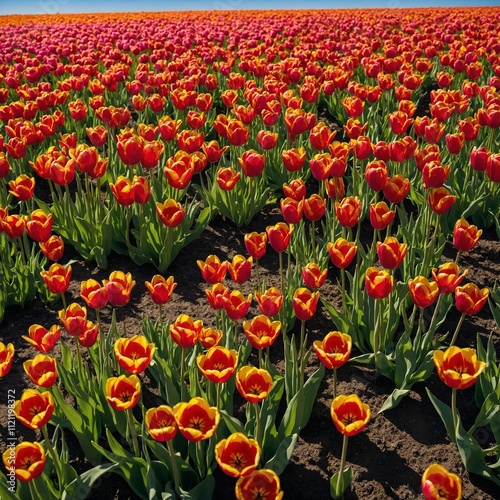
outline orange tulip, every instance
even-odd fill
[[[431,209],[434,213],[438,214],[442,214],[447,212],[456,201],[456,196],[452,195],[445,187],[439,187],[431,190],[428,196],[428,202]]]
[[[244,476],[239,477],[235,487],[235,495],[237,500],[256,500],[260,498],[264,499],[283,500],[284,493],[280,488],[280,481],[278,475],[271,469],[257,469]]]
[[[170,325],[170,334],[175,343],[184,349],[189,348],[194,346],[200,336],[203,325],[201,320],[194,321],[188,314],[180,314],[174,323]]]
[[[236,255],[228,265],[228,269],[232,279],[235,283],[242,284],[246,282],[250,277],[252,266],[253,259],[251,256],[247,259],[242,255]]]
[[[92,347],[97,341],[99,333],[99,325],[87,320],[85,329],[83,333],[78,336],[78,341],[81,346],[86,347]]]
[[[473,283],[468,283],[463,286],[459,286],[455,288],[455,301],[457,310],[468,315],[473,315],[479,312],[485,304],[488,298],[489,294],[488,288],[479,289],[477,285]]]
[[[0,378],[8,374],[11,368],[13,360],[14,354],[14,347],[12,343],[6,345],[0,341]]]
[[[377,230],[383,230],[393,221],[396,214],[396,210],[390,210],[386,203],[383,201],[370,205],[369,210],[369,214],[370,222],[373,228]]]
[[[288,183],[284,183],[282,187],[285,197],[294,199],[298,202],[305,198],[306,192],[306,187],[304,181],[300,179],[294,179]]]
[[[72,270],[71,265],[63,266],[57,263],[53,263],[47,271],[41,271],[40,274],[50,292],[56,294],[60,294],[64,293],[68,290],[71,277]]]
[[[264,150],[268,150],[272,149],[276,146],[277,142],[279,136],[278,133],[265,130],[260,130],[257,135],[257,140],[259,144]]]
[[[57,379],[58,375],[57,367],[55,359],[44,354],[38,354],[34,359],[24,362],[23,367],[30,380],[35,384],[41,387],[51,387]]]
[[[377,242],[377,252],[381,265],[386,269],[394,269],[401,264],[408,250],[408,245],[404,243],[401,245],[395,237],[387,237],[383,243]]]
[[[283,296],[281,292],[277,287],[271,287],[263,292],[256,291],[255,296],[260,310],[265,316],[272,317],[278,314],[283,302]]]
[[[459,251],[469,251],[473,249],[476,245],[483,231],[479,230],[477,226],[469,224],[465,219],[459,219],[455,224],[453,234],[453,244],[455,248]]]
[[[214,310],[220,310],[224,308],[224,304],[223,297],[229,297],[230,293],[230,289],[221,283],[214,283],[211,289],[204,290],[210,305]]]
[[[205,281],[210,284],[214,284],[222,282],[225,278],[227,270],[228,265],[227,261],[221,262],[218,256],[214,255],[209,255],[205,261],[197,260],[197,264],[200,270]]]
[[[279,335],[281,329],[281,325],[280,321],[271,321],[266,315],[258,315],[250,321],[243,321],[243,328],[245,335],[252,346],[258,349],[262,349],[271,346]]]
[[[437,282],[440,293],[452,293],[455,289],[461,283],[463,279],[467,274],[469,270],[465,270],[460,276],[458,265],[454,262],[449,262],[442,265],[438,268],[432,268],[432,275],[433,279]]]
[[[189,184],[194,174],[194,166],[190,154],[181,150],[176,153],[173,157],[167,159],[164,169],[164,174],[169,185],[177,189],[185,189]]]
[[[260,459],[260,448],[258,442],[254,439],[249,438],[245,435],[241,433],[232,433],[229,437],[218,442],[215,447],[215,458],[220,467],[225,474],[231,477],[239,477],[247,475],[258,466]]]
[[[331,407],[331,417],[336,428],[342,434],[350,437],[358,434],[364,430],[370,418],[370,409],[368,405],[362,402],[356,394],[350,395],[338,395],[333,401]]]
[[[485,362],[477,360],[476,350],[469,348],[460,348],[456,346],[451,346],[445,351],[435,349],[433,358],[439,378],[449,387],[462,390],[468,388],[473,385],[479,376],[485,369]]]
[[[265,162],[266,158],[264,154],[260,154],[252,149],[244,152],[242,156],[238,158],[238,162],[245,175],[249,177],[256,177],[260,175],[263,171],[265,166]]]
[[[316,311],[320,295],[319,291],[315,292],[311,292],[309,289],[301,287],[295,291],[292,300],[292,304],[294,312],[297,318],[301,321],[306,321],[312,318]]]
[[[287,224],[296,224],[300,222],[302,218],[303,210],[303,201],[302,199],[298,201],[289,197],[280,199],[280,205],[281,211],[283,218]]]
[[[290,172],[295,172],[299,170],[303,167],[305,161],[306,155],[305,149],[302,147],[298,148],[293,148],[289,150],[282,150],[282,160],[286,170]]]
[[[348,197],[344,198],[341,202],[335,202],[335,210],[337,217],[339,221],[342,226],[350,228],[355,226],[358,222],[360,217],[361,211],[361,202],[360,198],[356,196],[357,197]]]
[[[332,331],[325,336],[323,340],[317,340],[313,342],[313,347],[319,360],[329,369],[339,368],[347,362],[350,356],[352,347],[352,341],[350,335],[336,331]]]
[[[34,193],[35,183],[35,179],[24,174],[22,174],[15,179],[8,182],[10,188],[9,192],[15,197],[21,201],[26,201],[32,198]]]
[[[155,304],[160,305],[167,303],[170,300],[171,296],[177,285],[174,281],[173,275],[166,279],[162,276],[157,274],[153,276],[151,282],[147,281],[146,280],[145,285],[149,293],[151,298]]]
[[[23,392],[20,400],[15,401],[14,412],[19,421],[32,430],[41,428],[43,426],[50,420],[54,409],[54,401],[50,392],[46,392],[42,393],[35,389],[28,389]]]
[[[174,228],[178,226],[183,220],[186,214],[184,209],[181,204],[173,199],[167,199],[164,203],[156,202],[156,210],[159,217],[165,226]]]
[[[141,384],[138,376],[134,374],[129,376],[123,375],[116,377],[111,377],[106,380],[105,392],[106,398],[109,404],[114,410],[121,411],[127,410],[133,408],[139,400],[141,392]]]
[[[214,383],[224,383],[232,377],[236,370],[238,359],[238,355],[237,351],[233,349],[229,350],[221,346],[216,346],[209,349],[206,354],[199,354],[196,359],[198,367],[201,372],[206,379]]]
[[[101,286],[96,280],[92,279],[87,280],[82,282],[81,285],[80,295],[87,305],[89,307],[93,309],[101,309],[105,307],[108,301],[106,286]]]
[[[389,178],[386,185],[383,190],[384,197],[391,203],[397,204],[402,202],[408,193],[411,187],[409,179],[400,174],[396,174],[395,176]]]
[[[329,254],[331,260],[333,264],[337,267],[342,269],[347,267],[351,263],[355,256],[357,251],[357,247],[355,242],[350,242],[342,238],[338,238],[334,243],[330,242],[327,243],[327,250]]]
[[[5,450],[2,457],[5,467],[9,472],[13,467],[15,471],[15,478],[20,481],[27,482],[33,480],[42,474],[46,461],[46,456],[44,448],[40,443],[23,441],[15,447],[13,458],[11,454],[13,450],[9,447]]]
[[[249,255],[253,258],[257,260],[263,257],[266,252],[267,247],[267,236],[266,232],[259,233],[255,232],[245,234],[244,241],[245,247]]]
[[[210,407],[207,401],[199,397],[195,397],[188,402],[181,402],[175,405],[173,409],[178,428],[181,433],[188,441],[195,442],[208,439],[214,434],[220,421],[220,413],[216,407]]]
[[[156,348],[153,343],[148,343],[147,339],[142,335],[136,335],[130,338],[119,338],[114,345],[114,352],[119,366],[129,373],[134,374],[142,373],[150,363],[153,357]]]
[[[325,122],[321,121],[310,130],[310,134],[309,138],[311,146],[315,149],[320,151],[326,149],[332,141],[336,134],[336,130],[332,131],[328,125]]]
[[[74,336],[78,336],[84,333],[86,325],[87,319],[87,312],[85,307],[81,307],[78,303],[72,303],[64,310],[60,310],[58,314],[61,321],[65,329],[69,335]]]
[[[329,153],[319,153],[309,160],[309,162],[311,173],[315,179],[319,181],[326,181],[331,174],[332,176],[332,172],[334,161]]]
[[[425,163],[422,169],[422,179],[424,188],[429,189],[442,187],[449,175],[450,171],[450,167],[442,164],[438,161],[429,161]]]
[[[375,267],[369,267],[365,274],[365,284],[366,290],[369,296],[376,299],[381,299],[387,297],[393,289],[393,277],[385,270],[380,270]]]
[[[444,499],[451,500],[461,500],[462,496],[462,483],[460,477],[455,474],[448,472],[445,468],[435,462],[429,466],[425,471],[422,477],[421,484],[422,492],[425,500],[440,500]]]
[[[158,119],[158,129],[164,141],[168,142],[172,141],[176,137],[179,130],[182,124],[182,120],[174,120],[168,116],[164,116]]]
[[[209,328],[202,328],[199,338],[202,345],[205,349],[210,349],[210,348],[218,345],[222,339],[223,335],[223,331],[219,329]]]
[[[323,216],[325,212],[326,208],[326,200],[322,198],[319,194],[316,193],[307,198],[304,199],[304,214],[307,219],[311,221],[316,221],[320,220]]]
[[[227,296],[222,296],[224,309],[229,318],[235,321],[243,319],[246,315],[248,311],[251,304],[252,298],[252,294],[249,294],[247,298],[238,290],[234,290]]]
[[[31,239],[37,242],[42,242],[46,241],[50,238],[52,229],[53,215],[51,214],[48,215],[40,209],[35,209],[31,214],[29,219],[26,223],[26,230]]]
[[[160,442],[164,442],[172,440],[175,436],[177,432],[177,424],[173,410],[169,405],[160,405],[160,407],[148,409],[145,415],[145,422],[147,430],[153,439]]]
[[[285,251],[289,244],[294,227],[293,224],[288,225],[284,222],[280,222],[272,226],[267,226],[266,231],[269,242],[271,246],[276,252],[281,253]]]
[[[22,336],[22,338],[29,342],[32,345],[39,351],[43,353],[51,352],[60,337],[61,333],[59,326],[55,325],[51,326],[49,330],[38,324],[32,324],[28,330],[28,336]]]
[[[302,277],[305,284],[308,288],[317,289],[321,288],[325,281],[328,273],[328,269],[321,270],[318,264],[311,262],[302,268]]]
[[[64,252],[64,243],[61,237],[56,235],[52,235],[45,241],[39,243],[40,248],[45,257],[49,260],[54,261],[58,261],[62,256]]]
[[[230,191],[234,188],[241,177],[241,174],[231,167],[222,167],[217,172],[216,181],[218,185],[222,190],[226,191]]]
[[[365,178],[368,185],[373,191],[379,191],[383,190],[387,183],[389,175],[389,171],[386,163],[382,160],[376,160],[367,164],[365,171]]]
[[[412,300],[416,306],[422,308],[429,307],[436,299],[439,294],[439,289],[438,285],[435,281],[429,282],[429,280],[423,276],[419,276],[414,279],[410,279],[408,282],[408,287]]]
[[[239,392],[244,399],[251,403],[258,403],[267,397],[271,390],[273,385],[273,381],[271,375],[267,370],[254,367],[250,365],[245,365],[236,373],[236,386]]]
[[[113,271],[110,275],[108,280],[103,280],[103,284],[106,289],[107,297],[112,306],[118,307],[126,305],[130,300],[131,292],[136,283],[132,278],[131,272],[126,274],[121,271]]]

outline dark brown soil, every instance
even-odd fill
[[[420,477],[428,465],[436,461],[463,479],[463,497],[467,499],[492,500],[498,497],[498,491],[493,483],[467,472],[456,448],[451,442],[425,391],[426,386],[440,399],[449,404],[451,391],[434,375],[424,384],[418,384],[397,408],[383,414],[377,412],[394,387],[390,381],[377,375],[373,368],[349,363],[338,371],[340,393],[356,393],[371,407],[372,417],[366,431],[350,439],[346,462],[354,468],[353,484],[346,499],[415,499],[420,495]],[[342,439],[331,421],[330,406],[332,400],[331,373],[327,371],[309,422],[299,438],[292,460],[280,478],[286,499],[329,499],[329,478],[339,469]],[[195,261],[214,253],[222,259],[230,259],[237,253],[245,253],[243,234],[254,230],[263,231],[267,225],[279,221],[278,209],[267,209],[256,217],[246,230],[238,230],[229,222],[217,217],[198,240],[182,251],[166,275],[173,275],[178,285],[172,298],[165,308],[166,319],[173,320],[184,311],[211,326],[215,318],[206,301],[204,291],[207,286],[203,281]],[[29,384],[21,363],[37,354],[21,337],[34,322],[48,327],[58,322],[57,311],[61,304],[50,307],[37,300],[24,308],[9,308],[0,327],[0,336],[3,342],[13,342],[16,349],[15,361],[11,372],[2,382],[0,429],[4,437],[6,429],[6,389],[15,389],[17,399]],[[76,253],[68,249],[65,259],[74,258],[72,284],[66,300],[82,302],[79,296],[80,282],[91,277],[100,280],[108,277],[110,271],[117,269],[130,272],[137,283],[129,306],[119,311],[118,320],[126,318],[127,334],[139,333],[141,317],[148,315],[155,320],[159,312],[148,296],[144,283],[157,273],[152,266],[137,266],[125,257],[112,254],[108,270],[104,271],[78,258]],[[468,279],[482,286],[492,287],[500,274],[500,245],[494,230],[486,230],[475,250],[461,257],[461,265],[469,269]],[[498,330],[487,305],[476,317],[467,317],[460,334],[459,345],[474,347],[477,333],[485,341],[492,332],[498,349]],[[107,476],[92,493],[91,498],[134,498],[134,494],[117,474]],[[320,338],[335,328],[321,306],[314,320],[308,322],[309,342]],[[467,428],[473,421],[477,412],[474,402],[474,388],[458,393],[458,407]],[[233,491],[235,481],[216,470],[216,499],[234,498]],[[270,250],[262,260],[261,266],[270,283],[277,282],[277,255]],[[328,298],[336,297],[336,272],[330,269],[330,275],[321,293]],[[452,307],[442,333],[453,331],[458,321],[458,313]],[[75,442],[72,448],[75,466],[83,471],[86,463]],[[490,443],[493,438],[489,428],[483,428],[475,436],[481,444]],[[18,424],[16,429],[19,439],[34,439],[35,435]],[[149,382],[148,387],[152,406],[159,403],[155,399],[154,382]],[[447,245],[443,259],[450,259],[455,257],[453,246]],[[312,355],[311,365],[317,366],[318,360]],[[252,285],[247,284],[242,288],[249,293]],[[109,318],[111,312],[105,309],[103,316]]]

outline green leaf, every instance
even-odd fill
[[[181,495],[180,496],[182,500],[204,500],[212,498],[213,492],[215,488],[215,480],[212,474],[208,474],[198,485],[189,491],[185,491],[180,488]]]
[[[398,389],[394,389],[390,396],[386,400],[382,406],[378,413],[381,413],[388,410],[392,409],[398,405],[399,403],[410,391],[409,389],[400,388]]]
[[[455,431],[453,425],[453,417],[451,408],[433,395],[427,387],[426,390],[430,400],[444,424],[447,432],[451,439],[454,443]]]
[[[347,489],[350,485],[352,483],[353,473],[352,467],[348,467],[342,472],[343,476],[340,487],[339,488],[338,482],[341,471],[339,471],[332,476],[330,480],[330,493],[331,497],[335,500],[339,500],[344,498],[344,494]]]
[[[270,460],[268,460],[264,466],[264,468],[271,469],[278,475],[282,473],[288,464],[292,456],[295,445],[298,438],[298,433],[294,433],[288,436],[287,436],[281,441],[275,454]]]
[[[219,410],[221,416],[223,420],[227,426],[230,432],[233,433],[239,432],[240,433],[246,434],[244,425],[235,417],[230,415],[224,410]]]
[[[71,500],[75,498],[86,498],[95,483],[101,476],[110,472],[119,465],[115,463],[106,463],[94,467],[91,469],[81,474],[66,487],[62,495],[61,500]]]

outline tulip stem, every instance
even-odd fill
[[[457,417],[457,388],[452,388],[451,402],[451,406],[453,421],[453,436],[451,436],[452,440],[456,443],[457,425],[458,418]]]
[[[333,368],[333,398],[334,400],[337,396],[337,368]]]
[[[462,313],[458,324],[453,335],[450,345],[450,347],[454,345],[466,315],[465,313]]]
[[[312,253],[312,262],[317,262],[316,255],[316,250],[315,233],[316,235],[315,221],[311,221],[311,233]]]
[[[63,308],[66,312],[67,306],[65,297],[65,293],[64,292],[59,295],[61,295],[62,305],[63,303]]]
[[[260,369],[264,368],[263,367],[263,356],[262,349],[258,349],[259,366]]]
[[[58,479],[58,488],[61,492],[63,488],[63,477],[59,459],[56,453],[49,436],[46,425],[42,425],[41,429],[48,451],[52,458]]]
[[[346,459],[348,443],[348,436],[344,434],[343,437],[343,441],[341,459],[340,467],[337,484],[337,493],[343,495],[344,489],[343,480],[344,470]]]
[[[202,441],[200,440],[196,442],[196,445],[198,470],[200,477],[200,478],[204,478],[206,473],[205,470],[205,466],[204,461],[206,458],[204,451],[203,453]]]
[[[460,250],[459,252],[458,250],[455,258],[455,264],[459,265],[458,264],[458,262],[461,254]]]
[[[305,323],[306,323],[303,319],[301,322],[300,340],[299,349],[300,371],[300,390],[302,391],[304,386],[304,382],[305,360]]]
[[[431,330],[435,327],[435,323],[439,312],[443,296],[443,295],[444,294],[440,293],[437,301],[433,315],[430,323],[429,330]]]
[[[255,412],[256,423],[255,430],[255,437],[258,444],[261,449],[262,449],[261,437],[260,414],[260,410],[259,403],[253,403],[254,408]]]
[[[31,496],[32,500],[44,498],[42,497],[44,496],[40,494],[36,485],[37,478],[35,478],[28,482]]]
[[[341,283],[342,303],[342,310],[345,315],[347,314],[347,298],[346,294],[345,277],[345,268],[342,267],[340,271],[341,273]]]
[[[375,356],[376,354],[380,349],[379,328],[379,319],[380,315],[378,309],[379,309],[378,305],[379,299],[373,299],[374,301],[374,333],[373,344],[374,352]]]
[[[127,419],[132,439],[133,445],[134,453],[136,457],[140,457],[140,453],[139,448],[137,434],[133,420],[132,408],[128,408],[130,409],[125,410],[127,415]]]
[[[219,409],[220,409],[220,402],[221,388],[222,384],[220,383],[215,383],[216,389],[216,408]]]
[[[259,263],[258,259],[255,260],[256,266],[257,282],[257,288],[260,292],[261,289],[260,280],[260,274]]]
[[[181,397],[181,401],[185,401],[185,380],[184,382],[185,374],[185,362],[186,350],[185,348],[181,348],[181,356],[180,377],[180,383]]]
[[[161,324],[163,325],[163,320],[162,309],[162,305],[160,304],[158,304],[159,311],[159,315],[160,323]]]
[[[101,324],[101,317],[100,310],[96,308],[96,317],[99,331],[98,335],[99,335],[98,341],[99,355],[100,375],[101,379],[105,373],[105,347],[104,343],[105,343],[104,335]]]
[[[175,453],[171,440],[169,440],[168,442],[167,440],[167,445],[169,452],[171,460],[173,477],[174,477],[174,485],[175,491],[178,496],[180,496],[180,486],[179,488],[180,483],[179,470],[177,464]]]
[[[285,298],[284,282],[283,265],[283,252],[279,252],[279,257],[280,279],[280,289],[283,296]],[[284,337],[286,340],[287,326],[285,322],[285,307],[282,307],[280,311],[281,321],[283,328],[282,330],[284,334]]]

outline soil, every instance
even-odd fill
[[[493,483],[466,471],[457,449],[451,442],[426,393],[426,387],[441,400],[449,404],[451,392],[434,373],[425,383],[417,384],[397,408],[382,414],[377,412],[394,387],[390,381],[380,376],[370,367],[349,363],[338,371],[340,394],[356,393],[371,407],[372,417],[365,431],[349,440],[347,462],[354,470],[352,487],[346,495],[345,499],[413,499],[419,497],[421,476],[427,466],[436,461],[463,478],[463,499],[492,500],[499,497],[498,490]],[[203,292],[207,287],[196,264],[197,259],[204,259],[210,254],[216,254],[222,259],[230,259],[237,253],[245,254],[243,236],[245,232],[265,230],[266,226],[281,220],[277,208],[267,208],[255,217],[250,225],[242,230],[220,217],[215,218],[199,238],[181,252],[166,274],[174,276],[178,285],[170,301],[164,308],[165,318],[172,321],[181,313],[186,313],[210,326],[214,323],[214,317]],[[328,370],[319,391],[309,423],[302,431],[291,461],[280,477],[285,499],[329,499],[329,479],[339,468],[342,443],[342,437],[336,430],[329,415],[332,396],[332,374]],[[131,272],[137,284],[133,290],[130,304],[118,311],[118,321],[126,318],[127,334],[139,333],[141,317],[148,316],[157,319],[158,309],[151,301],[144,285],[157,272],[151,265],[137,266],[126,257],[114,254],[110,256],[108,270],[100,270],[91,262],[84,261],[69,247],[64,259],[74,259],[71,286],[66,298],[68,302],[79,301],[80,281],[91,278],[101,280],[108,277],[110,271],[117,269]],[[10,374],[1,382],[3,395],[0,408],[0,429],[3,437],[6,431],[6,389],[15,389],[17,399],[30,384],[22,368],[23,362],[37,354],[20,336],[26,335],[30,324],[38,323],[47,327],[59,322],[57,314],[61,303],[49,306],[36,299],[23,309],[16,307],[9,308],[0,327],[0,336],[3,342],[13,342],[16,349],[15,360]],[[460,265],[469,269],[468,279],[481,286],[492,287],[500,274],[500,244],[494,229],[484,231],[476,249],[461,256]],[[493,332],[497,351],[499,346],[499,332],[487,305],[478,315],[466,318],[459,337],[458,345],[475,347],[477,333],[484,343]],[[118,474],[109,474],[92,492],[90,499],[131,499],[136,497]],[[316,317],[307,324],[309,343],[335,329],[325,310],[319,305]],[[466,427],[470,427],[477,413],[474,401],[474,387],[458,393],[458,408]],[[227,477],[216,468],[216,489],[213,499],[233,499],[235,480]],[[259,264],[269,283],[277,284],[278,256],[269,250]],[[330,275],[321,291],[322,296],[334,301],[337,295],[336,272],[330,268]],[[69,444],[76,470],[85,470],[85,462],[76,442]],[[453,332],[460,316],[452,307],[441,333]],[[494,441],[488,426],[479,430],[475,437],[485,447]],[[158,404],[153,380],[142,385],[150,389],[146,407]],[[19,440],[39,437],[18,423],[16,429]],[[456,250],[448,243],[442,260],[454,259]],[[243,292],[251,293],[251,284],[243,285]],[[102,317],[110,319],[110,310],[104,309]],[[310,367],[319,365],[313,354]],[[254,305],[248,316],[256,313]],[[277,344],[277,364],[280,349]]]

